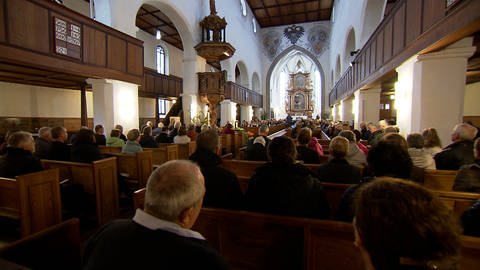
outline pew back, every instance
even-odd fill
[[[0,178],[0,216],[20,220],[21,232],[22,237],[26,236],[44,229],[61,222],[61,207],[59,175],[59,170],[48,170],[17,176],[16,179]]]
[[[241,211],[235,211],[220,209],[203,208],[194,228],[207,238],[210,244],[217,249],[233,269],[362,269],[360,255],[352,244],[354,240],[353,231],[350,224],[337,222],[279,216]]]
[[[152,156],[153,151],[149,150],[145,150],[134,154],[123,154],[125,153],[110,154],[117,158],[117,162],[118,172],[129,180],[134,182],[141,188],[145,187],[149,177],[153,169]]]
[[[432,190],[432,192],[438,196],[444,203],[448,208],[452,210],[455,216],[459,217],[480,198],[480,194],[478,193],[461,192],[453,191],[448,191]]]
[[[184,144],[178,144],[178,159],[189,159],[190,155],[195,151],[196,147],[196,143],[195,141],[191,141],[191,142]]]
[[[141,188],[143,189],[136,190],[133,194],[133,208],[135,209],[139,208],[140,209],[144,209],[144,205],[146,190],[145,188]]]
[[[173,160],[178,159],[178,144],[175,144],[161,143],[158,148],[144,148],[144,150],[152,150],[152,161],[153,165],[160,165],[170,160]]]
[[[101,153],[103,154],[120,153],[122,152],[122,147],[117,147],[109,146],[99,145],[98,147]]]
[[[12,243],[0,249],[0,257],[12,262],[34,269],[71,269],[73,270],[81,268],[81,248],[80,227],[78,219],[71,219],[31,235],[18,241]]]
[[[424,177],[424,186],[429,189],[434,190],[441,190],[450,191],[452,190],[457,171],[449,170],[425,170]]]
[[[117,168],[117,157],[112,157],[88,163],[66,162],[62,161],[46,160],[42,160],[43,168],[56,168],[60,169],[61,179],[69,179],[74,183],[82,185],[85,191],[95,196],[96,214],[98,225],[101,225],[117,217],[119,208],[118,195]]]

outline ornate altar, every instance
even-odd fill
[[[314,107],[313,96],[313,90],[310,78],[310,73],[302,73],[298,73],[290,74],[290,78],[287,91],[286,104],[286,112],[292,116],[303,116],[312,117]]]

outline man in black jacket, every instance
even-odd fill
[[[71,150],[69,145],[67,143],[68,135],[67,131],[64,127],[58,126],[51,129],[52,139],[50,150],[47,156],[48,159],[55,160],[66,161],[70,161],[70,154]]]
[[[132,220],[116,220],[103,227],[97,234],[92,237],[86,247],[84,257],[84,270],[103,269],[227,269],[225,262],[220,256],[206,241],[200,233],[190,230],[194,224],[200,212],[205,191],[203,176],[197,166],[190,161],[182,160],[176,160],[165,163],[152,173],[146,186],[145,203],[144,210],[138,209]]]
[[[326,199],[326,195],[320,182],[314,173],[306,167],[299,163],[295,163],[296,149],[294,142],[289,137],[281,136],[273,139],[268,148],[268,152],[271,162],[266,163],[256,169],[254,174],[251,178],[245,195],[246,205],[247,209],[252,211],[279,215],[326,219],[330,217],[330,208]]]
[[[208,207],[212,207],[232,209],[239,209],[242,205],[243,195],[238,182],[236,175],[222,167],[222,163],[218,154],[221,148],[218,134],[212,130],[205,130],[198,135],[196,142],[196,150],[190,157],[190,159],[198,164],[205,179],[206,194],[204,200],[204,205]]]
[[[44,170],[38,158],[36,158],[33,154],[35,147],[33,137],[29,132],[18,131],[13,133],[8,137],[6,154],[0,157],[0,177],[14,178],[16,176],[35,172]]]
[[[434,157],[437,170],[458,170],[461,166],[474,163],[473,148],[473,140],[476,136],[477,130],[476,128],[468,124],[463,123],[455,126],[455,127],[451,136],[452,143],[444,148],[443,150]]]

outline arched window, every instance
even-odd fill
[[[246,5],[245,0],[240,0],[241,10],[242,15],[245,16],[247,15]]]
[[[166,54],[164,48],[161,46],[157,46],[156,49],[156,68],[158,73],[162,74],[166,74]]]

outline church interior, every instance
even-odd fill
[[[0,0],[0,136],[5,144],[8,132],[25,131],[38,137],[42,127],[64,127],[70,137],[100,125],[107,136],[120,125],[126,133],[136,128],[141,134],[149,121],[152,130],[171,127],[180,122],[188,128],[226,128],[229,124],[234,131],[220,134],[220,154],[224,167],[236,175],[243,192],[248,188],[249,180],[262,163],[245,160],[252,135],[260,134],[262,125],[269,125],[268,139],[289,135],[299,141],[294,123],[317,123],[310,133],[323,148],[319,163],[326,163],[333,152],[331,130],[342,124],[361,131],[364,124],[387,120],[406,139],[408,135],[434,127],[444,147],[452,141],[452,129],[462,122],[480,128],[480,0],[138,0]],[[19,176],[0,179],[0,269],[58,269],[43,267],[54,259],[65,269],[81,269],[80,249],[95,231],[115,218],[130,218],[134,209],[144,207],[145,188],[151,172],[168,161],[188,158],[196,151],[194,139],[187,144],[160,143],[152,149],[129,157],[121,156],[121,148],[106,146],[100,150],[107,158],[84,165],[41,159],[45,171],[30,179]],[[200,231],[233,269],[364,269],[361,255],[353,244],[354,230],[351,223],[271,215],[208,207],[203,209],[193,229]],[[425,170],[424,186],[445,202],[457,219],[480,198],[480,192],[455,192],[452,188],[456,170]],[[84,223],[66,218],[62,206],[68,193],[58,187],[58,180],[83,184],[92,204],[92,217]],[[479,269],[480,237],[462,236],[460,269]],[[326,196],[333,214],[348,185],[325,183]],[[20,225],[15,239],[2,240],[4,224],[12,225],[12,216]],[[132,180],[138,189],[125,200],[120,188],[119,178]],[[317,171],[318,165],[305,162],[310,170]],[[16,264],[28,266],[23,268],[6,268]],[[71,193],[75,184],[67,187]],[[38,256],[24,255],[38,252]]]

